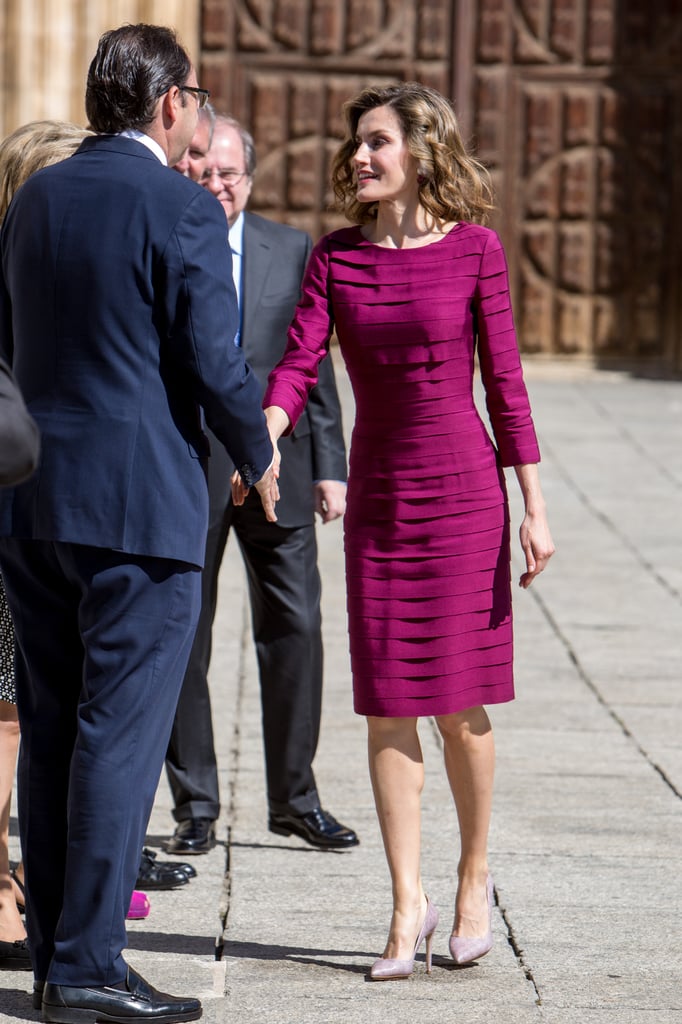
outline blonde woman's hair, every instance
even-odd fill
[[[72,123],[52,120],[42,120],[28,123],[16,129],[0,143],[0,223],[4,218],[9,204],[15,193],[31,174],[44,167],[61,161],[72,155],[86,137],[93,133]]]
[[[448,100],[435,90],[415,81],[386,87],[369,87],[344,105],[347,135],[332,163],[332,186],[336,200],[334,207],[355,224],[366,224],[377,218],[377,204],[357,201],[355,194],[357,186],[352,161],[357,145],[358,123],[363,114],[375,108],[385,106],[391,108],[399,119],[409,152],[417,160],[419,199],[425,210],[439,223],[461,220],[484,224],[493,207],[491,178],[485,167],[469,154],[462,139],[455,113]]]

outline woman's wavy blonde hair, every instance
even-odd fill
[[[72,123],[52,120],[42,120],[28,123],[16,129],[0,143],[0,224],[4,218],[9,204],[15,193],[31,174],[44,167],[61,161],[72,155],[84,139],[93,133]]]
[[[357,148],[357,130],[360,117],[369,110],[383,106],[390,107],[399,119],[410,154],[417,160],[419,197],[422,206],[439,223],[457,220],[484,223],[493,207],[491,181],[487,169],[468,153],[463,142],[455,114],[449,102],[435,90],[416,82],[410,82],[386,87],[368,87],[343,106],[348,134],[332,162],[332,187],[336,199],[334,208],[355,224],[366,224],[377,218],[377,204],[360,202],[355,197],[357,183],[351,159]]]

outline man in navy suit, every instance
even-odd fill
[[[266,523],[257,495],[251,493],[242,507],[232,505],[229,483],[232,468],[224,450],[209,469],[210,510],[200,618],[178,706],[166,762],[178,827],[165,845],[168,852],[182,855],[206,853],[215,844],[214,823],[221,809],[207,676],[220,567],[229,533],[235,533],[246,567],[260,680],[269,828],[279,835],[296,834],[316,848],[349,849],[358,844],[357,834],[322,807],[312,767],[320,729],[323,671],[320,601],[321,591],[314,520],[316,509],[324,523],[341,516],[345,508],[346,459],[340,407],[331,360],[325,359],[320,366],[319,381],[293,434],[280,442],[282,456],[277,525]],[[225,213],[241,312],[240,344],[264,391],[268,374],[282,356],[312,243],[306,233],[244,211],[252,188],[256,159],[253,138],[235,119],[217,115],[211,145],[197,178],[219,201]],[[192,141],[194,150],[201,151],[201,138]],[[196,161],[188,170],[191,176],[201,165]]]
[[[186,1021],[202,1015],[199,1000],[159,993],[124,962],[125,918],[139,867],[139,858],[198,616],[208,508],[206,469],[208,446],[200,411],[247,483],[259,491],[267,519],[274,522],[277,491],[273,450],[260,406],[260,387],[233,341],[239,323],[222,211],[204,189],[165,168],[179,159],[195,131],[198,104],[206,101],[188,57],[169,29],[137,24],[104,33],[88,73],[85,110],[95,132],[69,160],[38,172],[18,191],[4,222],[0,245],[0,344],[42,434],[42,457],[34,477],[0,497],[0,561],[15,624],[19,651],[16,680],[22,740],[19,774],[19,820],[25,859],[29,939],[35,977],[35,1000],[47,1021],[112,1020]]]

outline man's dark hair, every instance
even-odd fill
[[[143,24],[125,26],[103,33],[88,72],[85,106],[90,125],[96,133],[113,134],[132,128],[142,130],[153,121],[158,100],[174,85],[181,86],[186,83],[191,69],[190,58],[178,42],[174,31],[165,27]]]

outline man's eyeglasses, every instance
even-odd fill
[[[221,181],[224,185],[235,186],[242,178],[248,174],[248,171],[238,172],[233,169],[228,169],[206,168],[203,172],[199,179],[200,184],[205,185],[210,182],[214,174],[217,174]]]
[[[180,91],[184,91],[192,93],[196,98],[199,110],[200,109],[204,108],[209,100],[210,94],[209,90],[184,85],[178,87]]]

